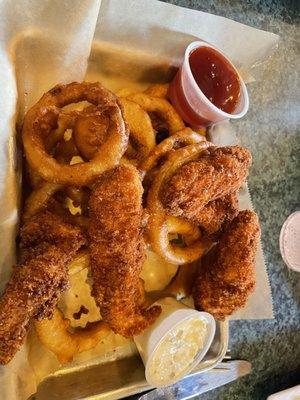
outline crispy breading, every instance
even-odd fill
[[[66,224],[58,217],[48,212],[39,213],[21,229],[21,248],[25,251],[22,264],[14,268],[12,275],[0,300],[0,363],[4,364],[9,362],[22,344],[29,328],[30,321],[33,317],[39,319],[47,317],[51,317],[53,308],[57,302],[59,294],[68,287],[68,276],[67,265],[84,242],[84,238],[79,228]]]
[[[237,146],[230,147],[211,147],[204,151],[198,161],[189,162],[177,170],[170,180],[165,183],[160,194],[162,202],[168,213],[175,216],[181,216],[193,220],[205,205],[210,202],[234,192],[236,192],[245,180],[248,174],[248,169],[251,163],[251,154],[247,149]]]
[[[93,288],[92,293],[98,303],[103,320],[108,324],[113,331],[127,337],[137,335],[153,322],[161,312],[160,307],[155,306],[147,310],[141,307],[141,297],[139,277],[145,254],[145,250],[142,235],[142,196],[143,190],[137,170],[130,166],[120,166],[103,174],[95,186],[90,199],[90,225],[89,229],[91,262],[90,264],[93,278]]]
[[[21,242],[20,240],[21,261],[23,262],[34,255],[40,254],[46,248],[50,245],[58,247],[65,252],[74,251],[71,249],[79,247],[77,241],[83,243],[83,235],[80,229],[68,223],[61,217],[49,211],[43,211],[34,216],[21,227],[20,232]],[[70,237],[76,239],[73,244],[68,241]]]
[[[192,221],[199,225],[203,231],[204,234],[210,237],[217,238],[221,232],[225,229],[228,224],[238,213],[238,201],[236,193],[232,193],[208,203],[197,213]]]
[[[245,305],[255,286],[255,280],[254,259],[259,240],[260,232],[258,217],[253,211],[245,210],[240,212],[233,220],[221,237],[219,242],[212,251],[205,258],[199,271],[193,290],[193,296],[196,309],[209,312],[218,319],[222,320],[237,310]]]

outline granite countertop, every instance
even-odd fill
[[[230,323],[230,347],[232,358],[249,360],[252,364],[253,373],[235,382],[200,396],[202,400],[248,399],[255,400],[265,399],[270,394],[295,385],[300,382],[300,274],[288,269],[281,259],[278,243],[281,226],[290,213],[300,208],[300,143],[299,40],[299,1],[269,0],[264,1],[250,0],[167,0],[171,3],[200,10],[227,17],[245,24],[279,34],[281,38],[278,48],[271,58],[259,67],[259,80],[249,85],[250,107],[247,117],[234,123],[242,144],[250,148],[255,161],[248,180],[254,207],[260,218],[262,229],[262,242],[273,296],[274,320],[238,321]]]

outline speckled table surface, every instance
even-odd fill
[[[284,265],[279,252],[278,240],[281,227],[286,218],[294,211],[300,208],[300,83],[299,79],[300,63],[299,45],[300,41],[299,22],[300,1],[278,0],[166,0],[171,3],[224,16],[248,25],[279,34],[281,38],[278,48],[272,57],[260,67],[260,79],[249,86],[250,108],[247,117],[234,123],[242,144],[252,151],[254,163],[248,180],[254,207],[260,218],[262,229],[262,242],[272,291],[275,320],[239,321],[230,323],[230,346],[232,358],[249,360],[252,364],[252,373],[244,378],[200,396],[204,400],[245,400],[255,400],[266,399],[268,395],[300,383],[300,273],[293,272]]]

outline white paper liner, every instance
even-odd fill
[[[17,1],[5,0],[0,3],[0,140],[0,285],[1,291],[9,276],[15,255],[15,236],[17,227],[20,180],[20,155],[16,150],[15,130],[16,114],[20,123],[27,108],[40,97],[42,93],[57,83],[64,83],[76,80],[82,80],[85,74],[93,36],[97,47],[97,41],[106,42],[108,46],[127,49],[148,60],[165,64],[168,69],[171,61],[174,65],[179,63],[186,45],[197,38],[206,40],[217,46],[228,55],[237,66],[242,66],[246,69],[268,56],[278,41],[278,36],[246,26],[224,18],[151,0],[103,0],[99,11],[101,1],[93,0],[21,0]],[[28,344],[35,333],[31,333],[30,338],[9,365],[0,367],[0,398],[5,400],[25,399],[36,390],[36,385],[44,376],[57,370],[59,365],[55,357],[40,346],[35,344],[32,359],[36,359],[33,369],[28,362]],[[258,280],[263,292],[255,303],[255,297],[249,307],[261,318],[269,318],[271,304],[264,265],[259,268]],[[102,356],[105,358],[115,356],[114,352]],[[140,86],[132,79],[131,86]],[[81,354],[78,359],[82,357],[87,361],[86,354]],[[133,351],[130,344],[127,346],[128,352]],[[242,311],[239,318],[246,318]]]

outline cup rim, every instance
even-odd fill
[[[292,264],[289,260],[286,254],[286,250],[284,244],[284,237],[286,233],[286,230],[289,224],[293,219],[296,215],[300,214],[300,213],[299,209],[291,214],[290,214],[283,224],[281,228],[280,234],[279,237],[279,242],[280,252],[283,260],[287,267],[299,273],[300,272],[300,268]]]
[[[184,58],[183,62],[183,66],[189,78],[193,84],[195,90],[201,99],[217,114],[224,119],[237,119],[243,117],[247,112],[249,108],[249,98],[247,89],[245,84],[237,69],[224,53],[220,50],[214,46],[209,43],[202,40],[198,40],[190,43],[185,50]],[[189,56],[193,50],[200,47],[209,47],[213,49],[225,58],[225,59],[232,67],[238,76],[242,93],[244,102],[242,110],[238,113],[232,114],[227,113],[220,109],[211,102],[205,95],[199,87],[196,82],[192,73],[190,66],[189,60]]]
[[[187,311],[192,311],[191,313],[178,321],[173,325],[171,329],[175,329],[179,324],[193,317],[204,318],[206,321],[208,326],[206,339],[203,348],[199,350],[194,359],[181,373],[174,381],[170,380],[160,385],[149,378],[149,367],[155,353],[158,347],[162,342],[166,336],[170,331],[169,329],[163,334],[154,347],[151,354],[147,360],[147,363],[145,367],[145,376],[147,381],[154,386],[159,387],[165,387],[177,382],[189,373],[203,358],[206,354],[210,347],[212,342],[215,335],[216,325],[215,321],[212,315],[206,312],[187,308]],[[164,321],[172,317],[172,313],[171,315]]]

